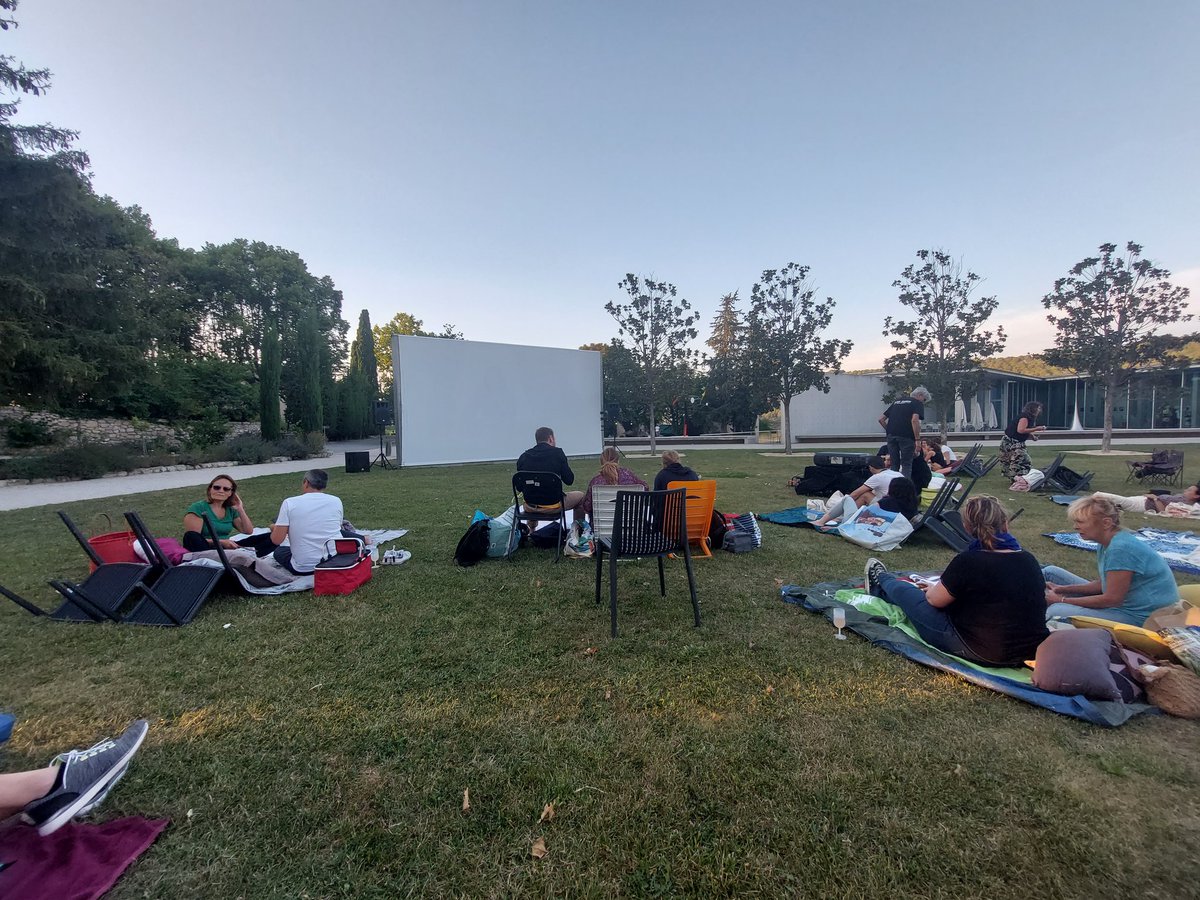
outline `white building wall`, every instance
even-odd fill
[[[791,430],[794,438],[804,439],[816,436],[847,436],[868,435],[874,437],[883,434],[877,420],[886,406],[881,399],[888,389],[881,376],[838,373],[830,376],[830,390],[828,394],[812,389],[793,396],[790,401]]]

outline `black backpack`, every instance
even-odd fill
[[[490,545],[489,526],[489,519],[483,518],[472,523],[458,543],[454,555],[454,561],[460,566],[467,567],[472,566],[486,557]]]

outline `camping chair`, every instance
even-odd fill
[[[696,627],[701,624],[687,531],[685,489],[648,492],[621,491],[617,494],[612,534],[608,538],[597,535],[595,555],[596,565],[596,604],[600,603],[604,553],[609,552],[609,573],[611,636],[617,638],[617,561],[622,558],[657,557],[661,595],[666,596],[663,557],[669,554],[681,554],[684,560]]]
[[[1043,471],[1044,477],[1042,482],[1036,487],[1035,491],[1045,492],[1049,491],[1058,494],[1065,494],[1082,493],[1087,490],[1094,475],[1092,472],[1078,473],[1062,464],[1066,453],[1059,453],[1047,468]]]
[[[596,485],[591,488],[592,494],[592,504],[591,519],[593,532],[596,538],[611,537],[614,519],[616,498],[618,493],[626,491],[638,492],[647,490],[643,485],[633,485]]]
[[[142,584],[141,589],[144,596],[122,621],[126,623],[147,625],[180,626],[189,624],[225,573],[224,568],[182,564],[174,567],[165,556],[136,512],[130,511],[125,516],[147,556],[156,561],[163,573],[151,584]],[[210,519],[206,515],[202,519],[207,538],[219,543]]]
[[[566,514],[562,481],[558,474],[542,472],[519,472],[512,476],[514,512],[513,530],[517,530],[522,521],[533,522],[551,521],[559,523],[561,530],[559,541],[556,547],[555,563],[561,558],[561,547],[567,536]]]
[[[716,480],[672,481],[667,486],[668,491],[683,487],[686,493],[686,506],[689,544],[694,548],[698,548],[701,556],[712,558],[709,539],[715,502]]]
[[[958,478],[948,478],[925,510],[919,512],[910,519],[914,535],[926,528],[958,553],[965,550],[969,542],[957,528],[946,521],[943,516],[950,499],[959,483]]]
[[[1150,460],[1128,461],[1127,482],[1135,480],[1143,484],[1181,485],[1184,462],[1184,451],[1160,449],[1152,451]]]

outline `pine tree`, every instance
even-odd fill
[[[323,408],[321,390],[321,375],[320,366],[321,350],[319,342],[320,334],[315,310],[310,310],[300,320],[297,335],[298,407],[295,418],[304,433],[321,432],[323,424]]]

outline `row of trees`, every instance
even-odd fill
[[[621,333],[608,344],[584,345],[605,354],[605,404],[611,417],[650,423],[651,451],[655,451],[654,424],[686,421],[694,431],[747,430],[759,412],[782,404],[785,448],[791,453],[792,434],[788,398],[809,389],[829,391],[829,375],[838,371],[853,342],[824,336],[836,304],[832,298],[818,300],[807,267],[792,262],[781,269],[764,271],[752,290],[748,313],[740,312],[737,291],[722,297],[706,343],[711,353],[702,359],[690,346],[697,336],[697,316],[673,284],[628,274],[618,285],[629,299],[605,304]],[[1142,257],[1143,247],[1130,241],[1121,252],[1114,244],[1101,244],[1098,254],[1076,263],[1043,299],[1055,344],[1039,355],[1047,362],[1105,385],[1103,449],[1111,443],[1114,398],[1136,371],[1158,365],[1195,336],[1166,333],[1164,329],[1193,319],[1187,312],[1188,289],[1169,282],[1170,272]],[[893,350],[882,365],[890,392],[881,403],[923,384],[933,393],[944,437],[955,398],[972,398],[981,384],[980,363],[1002,352],[1008,339],[1002,326],[988,327],[999,304],[995,296],[975,297],[981,278],[944,250],[921,250],[893,284],[908,317],[886,317],[882,328]]]

